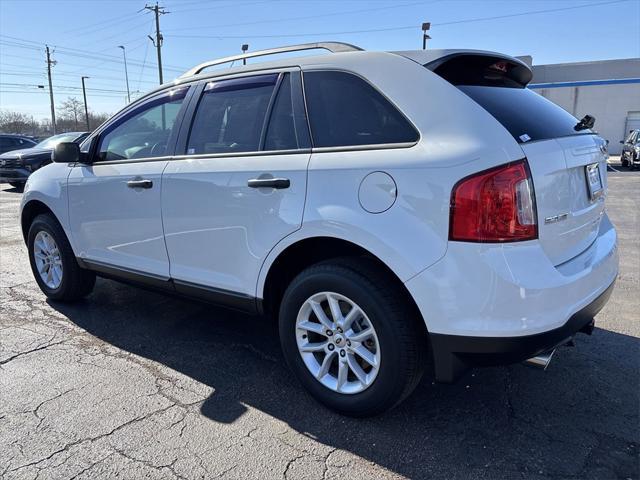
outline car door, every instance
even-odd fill
[[[168,164],[163,177],[162,211],[171,276],[178,291],[203,296],[220,303],[229,303],[239,308],[252,309],[258,274],[265,257],[278,241],[301,226],[306,190],[306,174],[310,153],[310,140],[302,99],[302,90],[299,68],[284,71],[256,74],[228,79],[210,81],[201,86],[202,93],[191,101],[192,124],[184,120],[179,145],[184,154]]]
[[[169,268],[162,227],[161,208],[161,175],[173,153],[185,97],[189,87],[181,87],[157,95],[124,111],[108,124],[91,143],[89,163],[74,165],[68,178],[69,212],[71,229],[78,257],[94,269],[133,275],[144,274],[139,280],[166,282],[169,278]]]

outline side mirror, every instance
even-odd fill
[[[56,145],[52,153],[52,161],[56,163],[75,163],[81,161],[81,155],[80,148],[78,144],[73,142],[61,142]]]

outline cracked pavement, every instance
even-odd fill
[[[626,172],[609,174],[609,213],[619,232],[621,271],[611,301],[597,317],[593,337],[577,336],[575,348],[560,349],[546,373],[520,365],[475,370],[455,385],[435,385],[426,377],[413,395],[395,410],[376,418],[359,420],[338,416],[313,401],[291,377],[280,354],[276,326],[270,321],[170,297],[101,279],[87,300],[71,305],[48,302],[33,281],[17,218],[20,194],[6,184],[0,186],[0,479],[90,479],[103,478],[188,479],[282,479],[389,478],[626,479],[639,477],[640,411],[640,242],[640,174]]]

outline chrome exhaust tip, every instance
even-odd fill
[[[533,367],[540,368],[546,370],[551,361],[556,349],[553,349],[546,352],[540,354],[534,357],[528,359],[524,361],[525,364]]]

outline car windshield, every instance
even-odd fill
[[[79,133],[65,133],[63,134],[55,135],[44,140],[37,144],[34,148],[53,149],[58,143],[65,142],[73,142],[79,137]]]

